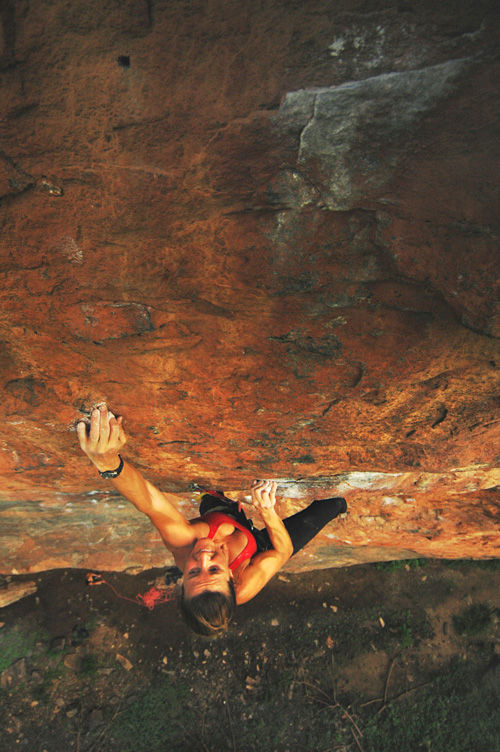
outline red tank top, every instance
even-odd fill
[[[236,520],[231,516],[219,511],[206,512],[207,513],[200,518],[209,524],[209,532],[207,537],[213,539],[213,538],[221,524],[227,522],[232,524],[237,529],[244,533],[247,538],[247,543],[245,547],[228,566],[233,571],[244,561],[251,558],[257,550],[257,545],[254,537],[250,531],[243,525]]]

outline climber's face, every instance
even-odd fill
[[[186,563],[183,579],[183,584],[185,597],[189,599],[206,591],[217,591],[229,594],[228,581],[232,576],[228,560],[228,549],[225,543],[219,544],[208,538],[203,538],[197,540]]]

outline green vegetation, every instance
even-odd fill
[[[454,569],[466,569],[471,567],[491,571],[496,571],[500,570],[500,558],[496,558],[492,559],[466,559],[446,560],[442,560],[445,565]]]
[[[209,696],[203,696],[208,687],[202,679],[194,691],[163,678],[138,696],[129,708],[119,713],[111,733],[113,744],[110,749],[119,749],[123,752],[160,752],[164,750],[218,752],[237,750],[243,752],[302,749],[320,751],[353,752],[358,748],[366,752],[465,752],[500,752],[500,733],[494,693],[481,679],[476,667],[456,661],[432,680],[419,688],[363,706],[350,705],[347,699],[338,699],[335,689],[334,675],[328,669],[321,674],[306,672],[302,679],[288,671],[281,684],[276,676],[264,675],[258,689],[246,694],[244,703],[219,686],[220,698],[216,699],[213,686]]]
[[[89,616],[84,608],[69,619],[60,637],[53,638],[36,628],[7,626],[0,631],[0,653],[4,666],[26,656],[26,670],[12,686],[0,691],[7,731],[0,731],[0,748],[10,749],[19,718],[27,718],[22,730],[33,749],[69,750],[78,724],[81,749],[97,752],[298,752],[500,752],[500,735],[494,692],[498,666],[493,662],[499,611],[493,607],[499,573],[477,571],[474,563],[460,563],[460,572],[436,562],[418,559],[312,575],[305,585],[300,577],[290,584],[277,582],[254,603],[237,613],[230,632],[210,642],[189,634],[177,632],[176,614],[166,610],[151,614],[131,607],[119,612],[114,603],[98,620],[110,629],[89,640]],[[125,638],[132,668],[126,672],[114,658]],[[449,651],[468,659],[448,664],[438,648],[447,640]],[[78,640],[77,658],[64,665],[65,651],[72,650]],[[465,607],[470,593],[482,592],[481,602]],[[441,629],[441,623],[453,625],[451,629]],[[24,624],[34,624],[30,613]],[[436,640],[432,640],[436,614]],[[53,742],[54,727],[60,735]]]
[[[62,678],[66,672],[65,666],[61,662],[59,665],[47,668],[43,675],[43,681],[39,684],[33,687],[32,691],[33,699],[39,702],[44,703],[48,701],[52,687],[54,682]]]
[[[468,749],[477,752],[497,752],[500,748],[500,727],[495,696],[480,680],[475,670],[464,664],[455,663],[429,686],[423,688],[417,693],[412,693],[402,700],[389,703],[384,711],[367,718],[364,729],[363,748],[364,752],[415,752],[419,750],[427,752],[463,752]]]
[[[85,654],[82,659],[79,672],[81,676],[86,676],[91,677],[97,675],[98,665],[98,659],[96,655],[92,654]]]
[[[189,694],[188,688],[182,684],[174,684],[165,677],[161,677],[153,686],[149,687],[138,696],[132,704],[121,713],[112,730],[112,736],[120,745],[121,752],[163,752],[167,749],[187,749],[190,748],[177,746],[186,738],[186,729],[192,730],[197,728],[196,716],[186,707],[186,700]]]
[[[406,617],[402,622],[400,626],[399,633],[400,643],[402,648],[412,647],[414,643],[413,630],[412,631],[411,617],[410,612],[406,612]]]
[[[13,663],[21,658],[31,656],[37,643],[43,641],[46,636],[41,632],[35,630],[31,631],[25,628],[18,628],[17,627],[0,629],[0,673]]]
[[[418,645],[421,640],[433,637],[433,631],[425,611],[419,608],[387,611],[383,608],[371,610],[371,619],[362,631],[365,645],[371,643],[381,650],[389,650],[398,646],[403,649]],[[382,619],[384,626],[379,622],[380,617]]]
[[[491,624],[492,618],[492,608],[487,604],[482,603],[478,604],[472,604],[453,616],[453,623],[455,631],[460,635],[473,636],[481,633]]]

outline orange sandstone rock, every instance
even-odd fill
[[[152,4],[90,2],[17,5],[1,16],[2,120],[0,124],[0,376],[3,397],[0,445],[0,571],[25,572],[64,566],[122,569],[171,563],[154,530],[98,476],[77,447],[74,422],[104,398],[124,420],[130,439],[126,453],[161,488],[176,491],[188,516],[197,513],[189,484],[198,481],[242,498],[255,476],[279,479],[285,515],[314,498],[340,493],[348,498],[349,512],[288,565],[296,569],[410,556],[479,557],[498,556],[499,415],[498,390],[498,73],[492,52],[498,45],[495,3],[449,8],[425,1],[412,10],[314,0],[306,4],[234,2]]]

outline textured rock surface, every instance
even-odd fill
[[[0,368],[3,426],[0,438],[1,571],[31,571],[61,566],[148,567],[168,560],[155,532],[102,482],[76,448],[74,421],[102,399],[125,418],[130,437],[128,455],[162,488],[178,491],[187,514],[196,512],[189,483],[195,480],[243,497],[253,477],[279,478],[284,515],[315,497],[345,493],[351,511],[290,565],[295,569],[419,554],[437,556],[498,556],[498,352],[499,118],[498,13],[494,1],[385,6],[377,2],[168,2],[34,2],[19,0],[2,3],[0,45]]]

